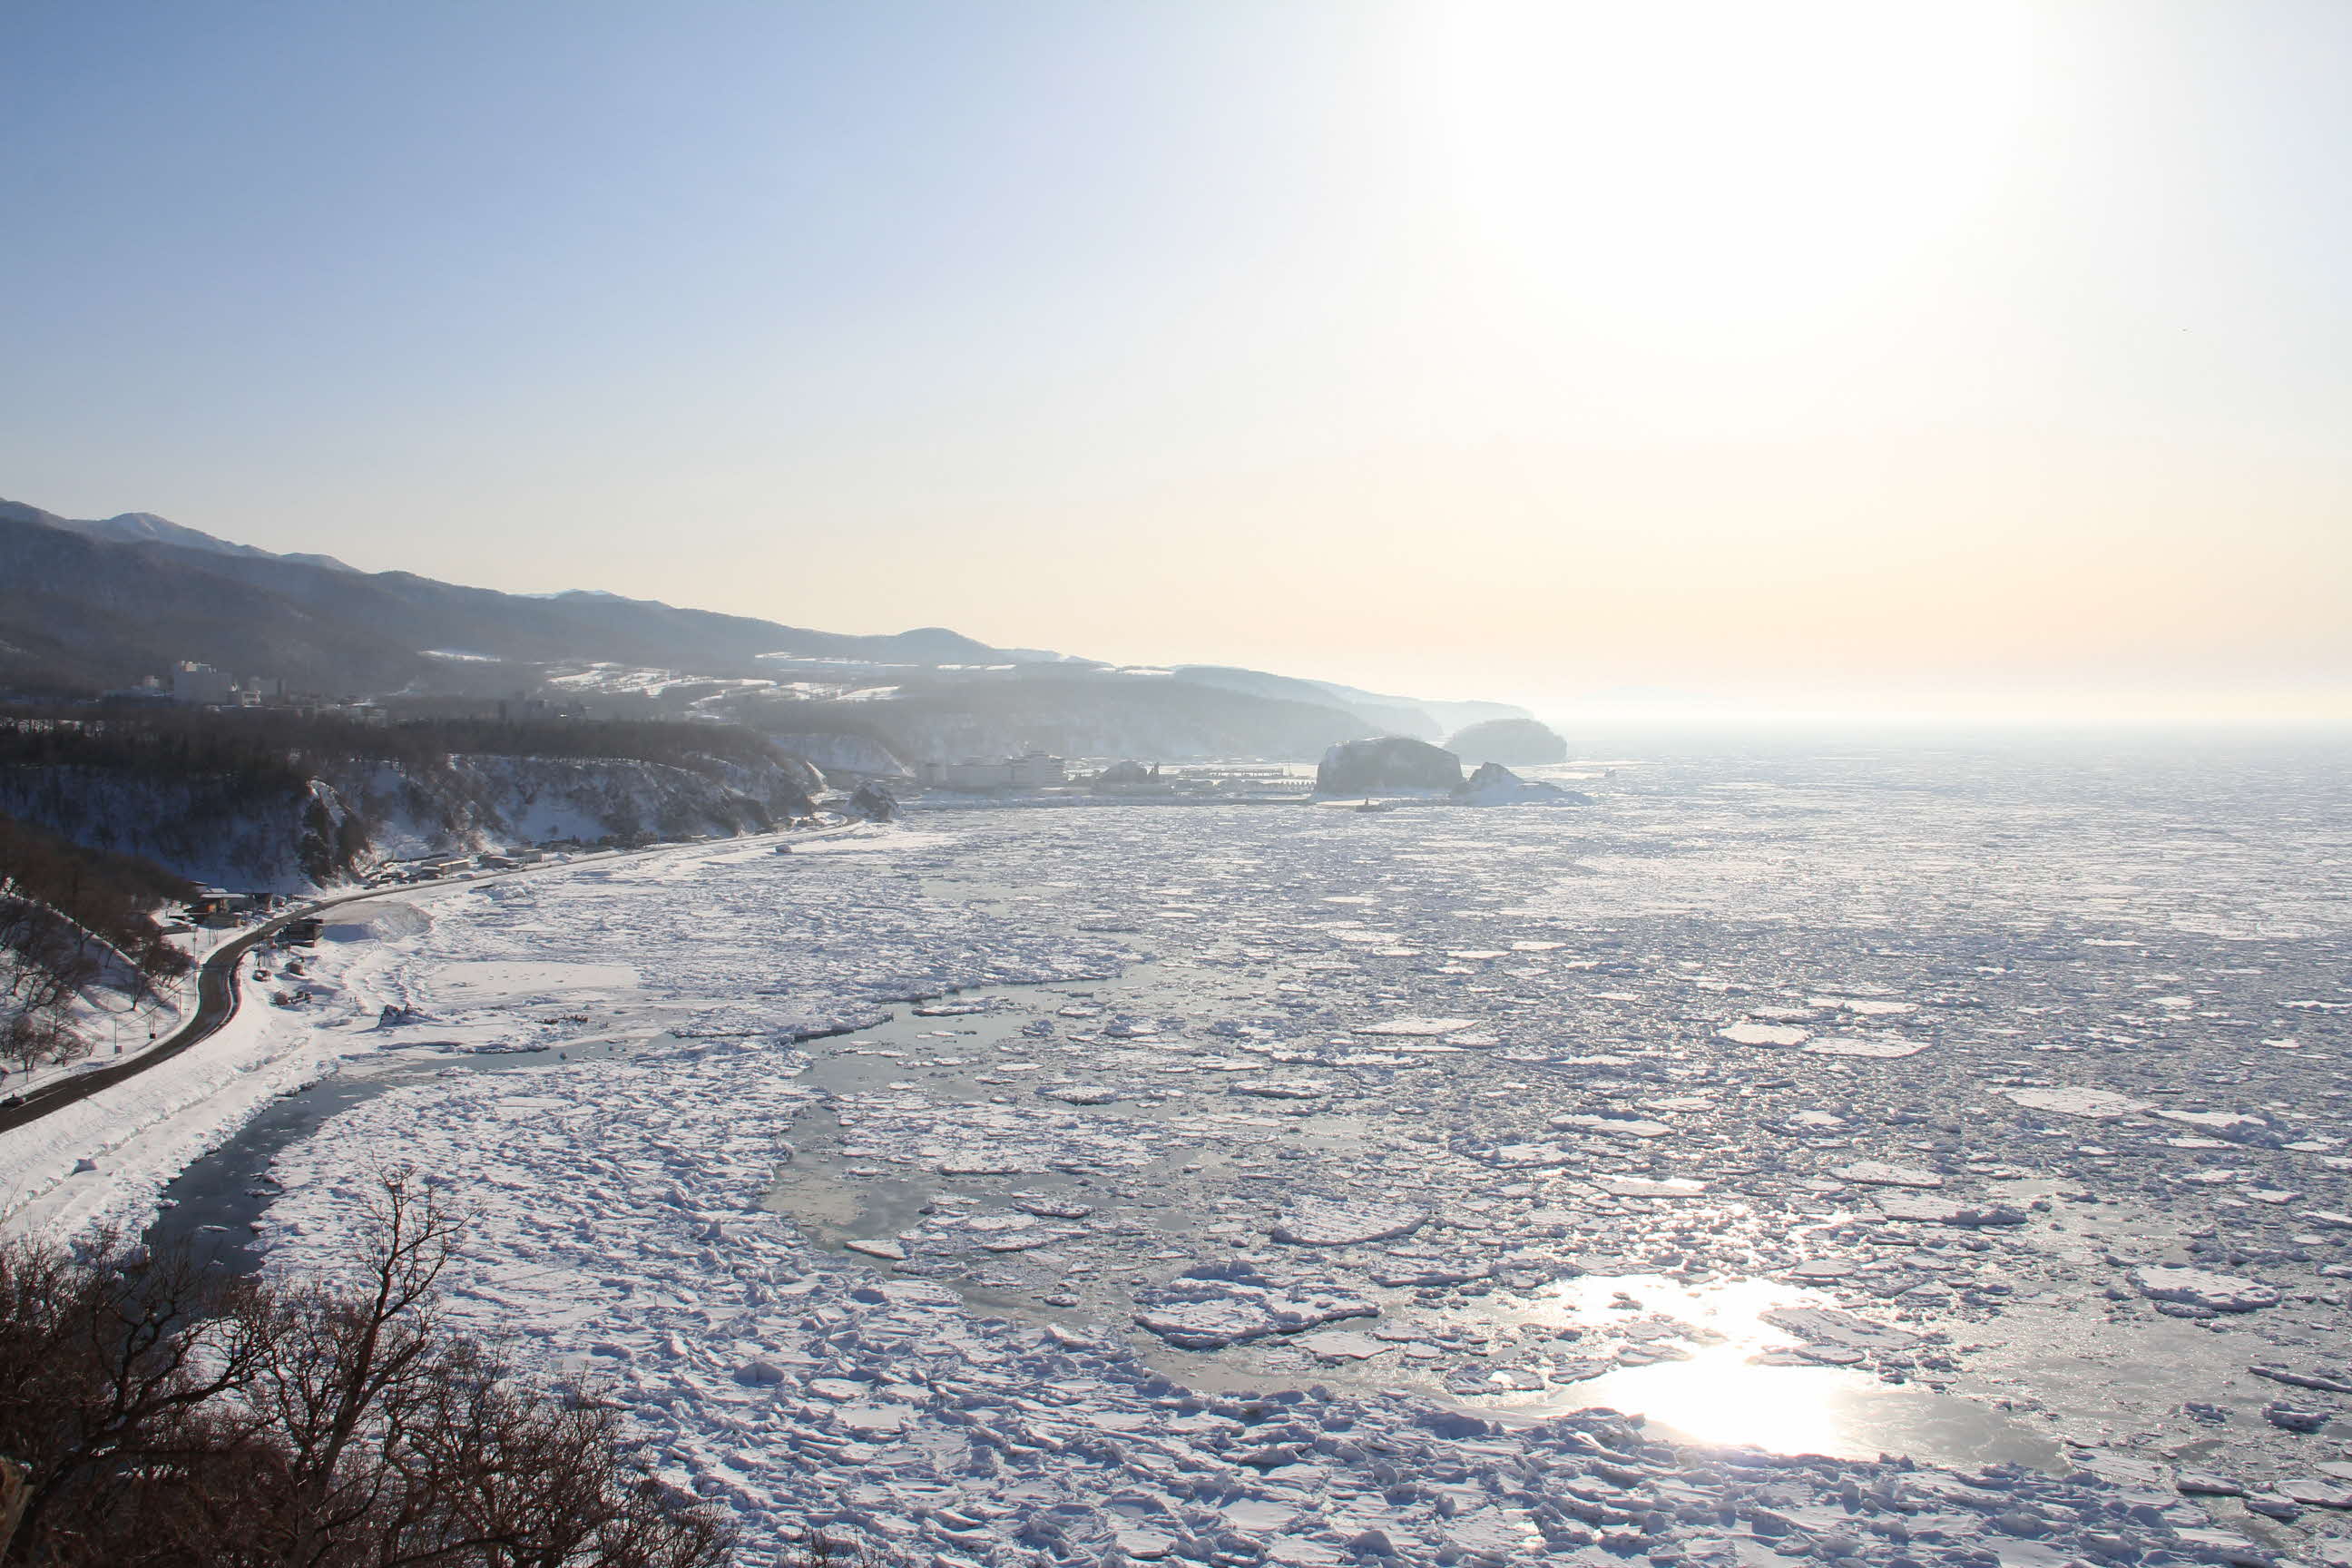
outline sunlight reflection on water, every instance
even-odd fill
[[[1828,1305],[1822,1292],[1769,1279],[1729,1279],[1689,1286],[1660,1275],[1585,1276],[1555,1284],[1545,1299],[1503,1320],[1521,1328],[1556,1326],[1591,1334],[1671,1319],[1649,1342],[1686,1356],[1614,1371],[1493,1413],[1528,1418],[1599,1406],[1639,1414],[1677,1436],[1700,1444],[1868,1459],[1884,1453],[1910,1455],[1933,1463],[2013,1462],[2049,1468],[2061,1456],[2056,1444],[1995,1409],[1915,1385],[1889,1384],[1868,1373],[1838,1366],[1759,1363],[1755,1357],[1798,1350],[1803,1341],[1762,1318],[1779,1309]]]

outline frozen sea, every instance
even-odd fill
[[[628,1406],[665,1475],[739,1515],[756,1562],[802,1523],[872,1534],[914,1563],[1713,1561],[2352,1563],[2352,1189],[2346,1014],[2352,1006],[2352,822],[2339,744],[2154,738],[1628,742],[1617,758],[1549,771],[1592,804],[1511,807],[1110,805],[946,811],[780,856],[756,842],[521,876],[341,910],[304,1005],[280,1010],[344,1070],[186,1175],[181,1226],[234,1198],[273,1268],[321,1267],[372,1168],[409,1161],[454,1187],[476,1217],[451,1296],[463,1321]]]

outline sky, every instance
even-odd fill
[[[1128,661],[1233,663],[1417,694],[1630,709],[2352,718],[2352,7],[2336,0],[1615,3],[1140,0],[245,5],[17,0],[0,9],[0,494],[77,517],[144,509],[237,541],[521,592],[586,586],[845,632],[944,624],[990,641]]]

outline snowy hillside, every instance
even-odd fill
[[[1015,754],[1035,748],[1066,756],[1131,756],[1173,761],[1238,757],[1310,758],[1335,743],[1379,732],[1381,726],[1342,709],[1185,681],[1118,672],[1044,667],[1007,679],[908,678],[832,700],[797,700],[777,693],[751,693],[718,710],[799,751],[816,733],[860,737],[905,763]]]
[[[848,773],[884,776],[908,776],[911,772],[907,763],[880,742],[866,735],[846,732],[828,733],[779,733],[769,737],[792,753],[804,758],[819,768]]]
[[[138,1045],[179,1026],[183,993],[98,932],[34,900],[19,896],[0,878],[0,1080],[10,1093],[22,1093],[75,1068],[76,1063],[110,1043]]]
[[[175,778],[97,766],[0,766],[0,813],[34,824],[80,845],[111,853],[143,857],[196,882],[249,889],[289,889],[306,884],[305,863],[324,866],[332,855],[332,820],[326,820],[327,837],[306,846],[306,837],[317,838],[313,795],[287,788],[257,793],[243,777],[197,771]]]
[[[528,596],[445,583],[403,572],[359,573],[326,557],[283,556],[226,542],[142,512],[84,523],[13,501],[0,504],[0,690],[86,697],[164,673],[184,659],[325,695],[459,692],[504,696],[538,683],[540,666],[584,660],[717,677],[765,677],[764,657],[776,653],[922,665],[993,661],[994,649],[937,626],[884,635],[838,634],[591,592]],[[434,650],[480,656],[477,661],[435,658]]]
[[[374,759],[324,764],[301,785],[288,784],[258,796],[250,780],[195,773],[175,776],[100,768],[0,767],[0,810],[99,848],[145,857],[194,880],[236,888],[292,891],[341,880],[384,860],[459,853],[554,838],[729,834],[765,829],[778,818],[805,810],[823,781],[808,764],[788,757],[759,765],[710,757],[700,769],[646,761],[460,754],[431,766]]]
[[[352,567],[330,555],[309,552],[278,552],[228,541],[145,511],[126,512],[104,519],[68,519],[23,503],[0,500],[0,516],[73,532],[101,542],[131,544],[158,543],[207,553],[291,561],[342,572],[352,572]]]
[[[731,834],[765,829],[778,818],[805,811],[824,783],[812,767],[795,761],[761,769],[715,761],[709,774],[664,763],[490,756],[452,756],[445,768],[424,775],[390,762],[329,771],[320,796],[339,822],[354,818],[364,826],[371,862],[556,839]]]

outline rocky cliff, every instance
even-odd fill
[[[194,772],[175,777],[105,767],[0,767],[0,810],[94,848],[142,856],[195,881],[247,889],[297,891],[348,879],[385,860],[463,853],[551,839],[663,837],[758,831],[807,809],[823,782],[807,763],[788,757],[756,764],[713,757],[698,767],[645,761],[457,754],[430,763],[359,759],[325,764],[304,777],[270,781]]]
[[[1530,804],[1557,805],[1591,805],[1591,797],[1547,782],[1525,780],[1499,763],[1490,762],[1481,764],[1453,794],[1461,804],[1477,806]]]
[[[1323,756],[1318,769],[1316,791],[1318,795],[1345,795],[1400,791],[1454,791],[1464,783],[1460,761],[1454,754],[1425,742],[1403,736],[1384,736],[1334,745]]]

